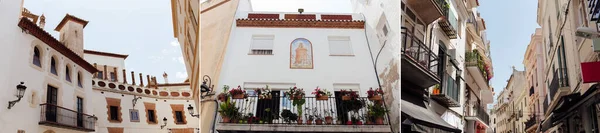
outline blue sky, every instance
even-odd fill
[[[180,48],[173,35],[170,0],[102,0],[98,1],[78,0],[25,0],[24,6],[34,13],[40,15],[44,13],[46,17],[46,29],[49,33],[58,38],[58,32],[53,30],[63,17],[68,13],[83,19],[89,21],[88,25],[84,29],[84,49],[126,54],[130,55],[125,61],[127,71],[135,70],[136,74],[140,72],[145,75],[149,74],[157,77],[158,83],[163,82],[162,73],[165,72],[169,75],[169,82],[183,82],[187,76]]]
[[[305,12],[319,12],[342,13],[352,13],[352,8],[350,0],[252,0],[253,11],[267,11],[290,12],[297,12],[297,8],[303,8]]]
[[[478,9],[481,13],[481,17],[485,19],[487,30],[486,30],[488,38],[491,42],[491,49],[494,71],[494,76],[492,80],[492,85],[495,89],[496,95],[494,96],[494,100],[506,85],[509,78],[512,73],[512,69],[511,66],[515,66],[519,70],[524,70],[522,63],[527,46],[529,44],[531,35],[535,32],[535,29],[539,27],[536,21],[537,17],[537,0],[479,0],[480,4]]]

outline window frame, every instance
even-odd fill
[[[350,37],[348,36],[329,36],[328,39],[329,51],[329,55],[332,56],[353,56],[355,55],[354,50],[352,46],[352,42]],[[347,51],[348,53],[349,54],[333,53],[332,52],[332,41],[347,41],[347,48],[351,51]]]
[[[250,44],[249,55],[274,55],[274,43],[275,39],[274,35],[252,35]],[[271,40],[270,49],[255,48],[255,40]]]

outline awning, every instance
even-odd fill
[[[594,96],[598,94],[597,90],[599,89],[600,85],[598,84],[594,84],[582,95],[579,93],[575,93],[567,95],[564,96],[559,99],[558,104],[552,111],[550,115],[543,121],[541,131],[544,131],[558,124],[557,122],[561,121],[565,118],[570,115],[573,115],[570,112],[577,108],[589,100]]]
[[[402,127],[413,131],[425,133],[459,133],[462,131],[456,128],[449,124],[440,117],[433,112],[425,108],[421,107],[409,102],[402,100],[401,103],[401,109],[402,115],[408,117],[402,124],[404,126],[410,126],[410,128],[406,127]]]

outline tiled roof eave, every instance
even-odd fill
[[[270,19],[245,18],[241,19],[237,19],[235,24],[239,27],[256,27],[279,28],[332,28],[353,29],[364,29],[365,22],[361,20],[339,20],[327,19],[323,20],[309,19]]]
[[[86,70],[91,73],[94,73],[98,71],[98,70],[89,63],[69,49],[56,39],[50,35],[50,34],[39,27],[37,25],[26,18],[22,17],[19,23],[18,24],[19,27],[26,31],[28,31],[28,34],[32,35],[63,55],[71,60]]]

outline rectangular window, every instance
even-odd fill
[[[138,110],[134,109],[130,109],[130,121],[133,122],[137,122],[141,121],[139,119],[139,114]]]
[[[183,112],[181,111],[175,111],[176,118],[176,122],[179,123],[184,123],[183,116]]]
[[[104,76],[103,71],[98,71],[97,74],[97,78],[100,79],[105,79],[103,78]]]
[[[353,55],[353,50],[350,42],[350,38],[346,36],[347,37],[338,37],[330,36],[329,38],[328,36],[329,44],[329,49],[330,55]]]
[[[79,97],[77,97],[77,113],[78,111],[77,118],[77,126],[79,127],[83,127],[84,125],[83,118],[84,120],[83,111],[83,98]]]
[[[148,115],[148,119],[150,122],[157,123],[155,116],[155,111],[153,110],[147,110]]]
[[[274,36],[270,35],[254,35],[252,36],[251,49],[251,54],[256,55],[272,55],[273,50],[273,46],[274,42],[273,43]]]
[[[110,119],[115,121],[119,121],[118,113],[119,113],[118,111],[119,107],[117,106],[110,106]]]
[[[114,72],[110,72],[110,76],[111,80],[110,78],[111,81],[116,81],[117,79],[116,78],[116,74]]]

